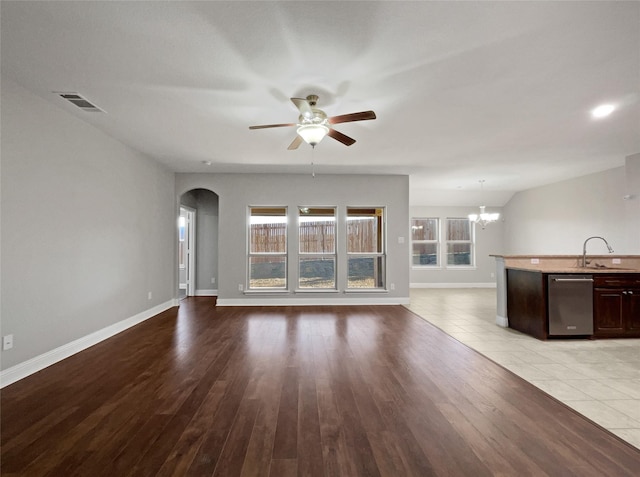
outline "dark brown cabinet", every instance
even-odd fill
[[[594,276],[594,337],[640,337],[640,277],[636,274],[615,274],[608,275],[603,274]]]
[[[599,272],[593,274],[593,300],[594,338],[607,338],[640,337],[640,273],[613,273]],[[543,340],[550,338],[548,318],[548,289],[547,280],[548,274],[537,271],[514,269],[507,269],[507,311],[509,319],[509,327]]]

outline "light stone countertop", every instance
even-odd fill
[[[547,273],[608,274],[612,273],[616,274],[621,273],[633,274],[640,273],[640,255],[587,255],[588,267],[582,267],[582,255],[491,255],[504,261],[505,268]]]

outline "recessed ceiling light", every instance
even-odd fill
[[[591,114],[593,118],[603,118],[608,116],[615,110],[615,106],[611,104],[603,104],[591,110]]]
[[[209,166],[213,164],[211,163],[213,162],[204,160],[200,162],[202,162],[202,164]]]

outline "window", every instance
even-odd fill
[[[411,224],[412,250],[412,265],[416,267],[420,267],[424,266],[435,267],[439,266],[439,218],[413,218]]]
[[[473,233],[471,223],[468,218],[447,218],[446,240],[447,266],[452,267],[461,266],[466,267],[473,266],[475,262],[474,253]]]
[[[363,208],[347,207],[347,248],[348,266],[347,289],[377,289],[384,288],[386,271],[385,272],[386,260],[385,254],[384,213],[384,208]]]
[[[286,207],[250,207],[249,239],[249,289],[287,289],[287,211]]]
[[[336,289],[336,248],[335,244],[336,228],[336,208],[299,207],[299,289]]]

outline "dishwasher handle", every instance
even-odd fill
[[[552,280],[556,282],[594,282],[593,278],[553,278]]]

